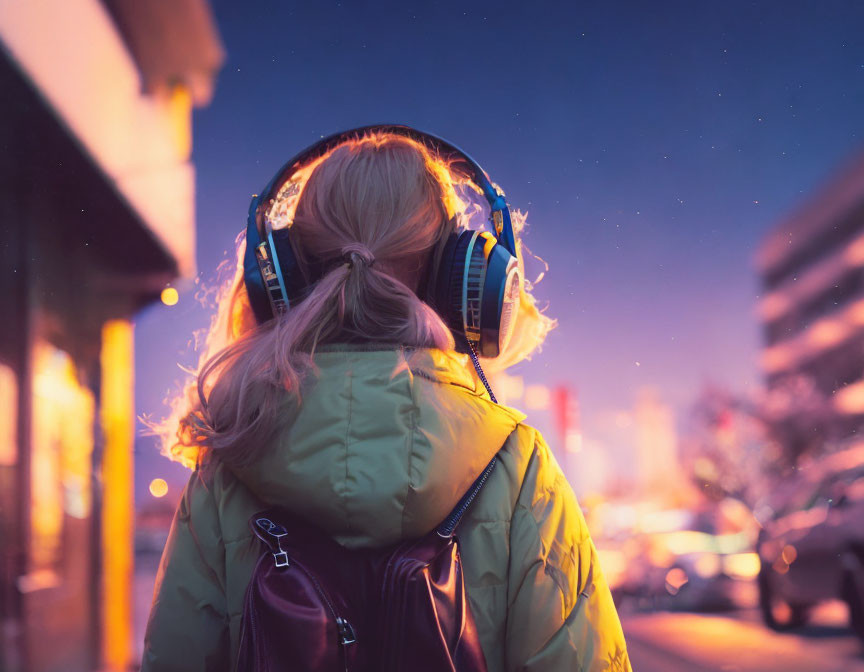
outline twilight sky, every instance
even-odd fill
[[[249,199],[294,152],[328,133],[373,122],[401,122],[440,134],[470,152],[505,190],[512,205],[530,213],[526,245],[549,262],[550,270],[535,292],[560,322],[539,356],[515,369],[529,382],[570,383],[579,390],[585,435],[616,462],[625,447],[603,444],[613,412],[631,409],[638,389],[650,385],[681,416],[704,380],[718,381],[744,393],[759,385],[757,358],[759,335],[753,312],[758,290],[752,262],[755,246],[768,230],[856,151],[864,151],[864,3],[849,1],[681,2],[385,2],[243,3],[221,0],[212,3],[228,55],[211,106],[195,112],[193,157],[198,175],[198,268],[206,283],[243,226]],[[208,323],[188,284],[176,307],[152,306],[137,317],[137,409],[159,415],[162,398],[181,376],[176,364],[196,361],[187,346],[192,330]],[[137,470],[140,495],[152,477],[163,476],[173,485],[185,482],[187,472],[159,457],[151,439],[138,440]]]

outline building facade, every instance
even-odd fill
[[[194,172],[190,159],[192,106],[207,103],[223,55],[207,1],[109,0],[0,0],[0,225],[3,243],[0,247],[0,501],[0,669],[10,672],[122,670],[133,664],[131,600],[133,514],[132,451],[134,433],[132,316],[178,277],[194,273]]]
[[[796,211],[768,234],[758,250],[756,261],[763,292],[758,305],[763,337],[762,366],[769,391],[796,374],[805,377],[826,401],[833,437],[839,439],[851,437],[864,427],[864,160],[863,156],[849,164],[819,189]]]

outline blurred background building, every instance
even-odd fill
[[[0,314],[5,315],[0,332],[0,669],[8,672],[128,668],[132,657],[131,597],[133,512],[133,339],[130,318],[141,306],[158,299],[177,300],[171,282],[194,271],[194,171],[190,161],[192,107],[207,104],[224,53],[206,0],[72,0],[57,2],[0,0],[0,207],[2,228]]]
[[[762,364],[768,389],[779,387],[792,376],[804,376],[822,396],[830,400],[832,438],[844,438],[856,433],[864,423],[864,156],[860,156],[813,194],[801,207],[767,235],[757,253],[757,264],[764,293],[758,305],[764,340]]]

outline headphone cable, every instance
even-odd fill
[[[497,404],[498,402],[494,394],[483,370],[482,369],[473,343],[469,339],[468,343],[470,352],[469,353],[470,356],[475,369],[480,379],[488,393],[492,401]]]

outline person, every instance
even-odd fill
[[[470,220],[471,207],[444,159],[423,143],[391,132],[368,132],[346,140],[307,166],[290,216],[291,238],[301,270],[320,269],[304,300],[262,326],[256,323],[243,282],[242,262],[219,304],[202,366],[164,429],[167,454],[194,467],[176,513],[160,565],[144,645],[142,672],[230,670],[237,656],[245,591],[262,547],[249,528],[250,516],[270,506],[282,506],[319,527],[344,547],[378,547],[423,535],[436,527],[497,452],[498,463],[460,525],[459,534],[468,599],[489,671],[631,670],[618,615],[577,500],[546,442],[518,410],[493,402],[466,355],[455,350],[453,332],[421,296],[449,235]],[[525,282],[512,336],[499,356],[482,362],[492,374],[531,354],[554,323],[537,308]]]

